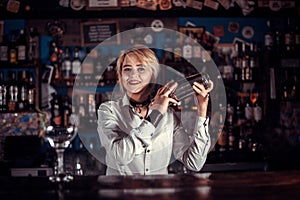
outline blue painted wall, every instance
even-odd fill
[[[265,33],[267,29],[266,24],[267,19],[265,18],[179,18],[178,21],[178,26],[181,27],[186,26],[187,22],[190,22],[197,26],[204,26],[208,32],[213,33],[213,27],[216,26],[223,26],[224,28],[224,36],[220,37],[220,39],[219,43],[232,43],[235,37],[237,37],[247,42],[251,42],[254,41],[258,43],[263,43],[264,37],[264,33]],[[250,26],[254,29],[254,34],[252,38],[251,39],[247,39],[242,36],[242,29],[246,26]],[[235,22],[239,24],[239,30],[237,33],[233,33],[228,31],[228,26],[230,22]]]

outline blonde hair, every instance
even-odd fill
[[[158,76],[159,70],[159,63],[156,54],[148,47],[144,45],[138,44],[140,45],[135,45],[121,53],[117,60],[116,66],[117,74],[120,80],[122,75],[121,76],[122,71],[123,63],[127,55],[128,57],[130,54],[134,55],[143,62],[144,65],[151,68],[152,75],[151,80],[154,84]],[[123,91],[123,86],[122,82],[123,81],[119,81],[120,87]]]

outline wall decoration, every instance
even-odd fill
[[[89,21],[91,22],[85,22],[81,23],[81,28],[80,26],[81,32],[81,45],[84,46],[95,46],[102,42],[106,40],[107,43],[112,44],[119,44],[120,40],[119,36],[117,35],[119,32],[119,23],[116,21],[98,22],[93,22]],[[116,37],[111,37],[114,36]]]
[[[87,10],[96,10],[113,9],[120,9],[119,2],[119,0],[88,0],[87,5],[86,11]]]

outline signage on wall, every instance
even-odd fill
[[[84,46],[96,46],[100,43],[106,40],[106,43],[113,44],[117,44],[120,42],[120,38],[118,36],[114,37],[111,37],[117,35],[119,32],[119,23],[115,21],[108,21],[106,22],[85,22],[81,23],[81,28],[80,26],[81,32],[81,45]]]
[[[89,10],[95,10],[112,9],[118,9],[120,8],[119,3],[119,1],[117,0],[88,0],[87,3],[87,5],[86,9]]]

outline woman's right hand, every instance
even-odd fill
[[[164,114],[167,110],[168,107],[170,103],[173,104],[178,104],[178,101],[173,98],[170,97],[170,93],[171,94],[174,92],[178,85],[178,83],[177,83],[172,80],[173,81],[170,81],[160,88],[158,90],[155,96],[153,101],[150,105],[150,109],[154,110],[158,110],[161,114]]]

